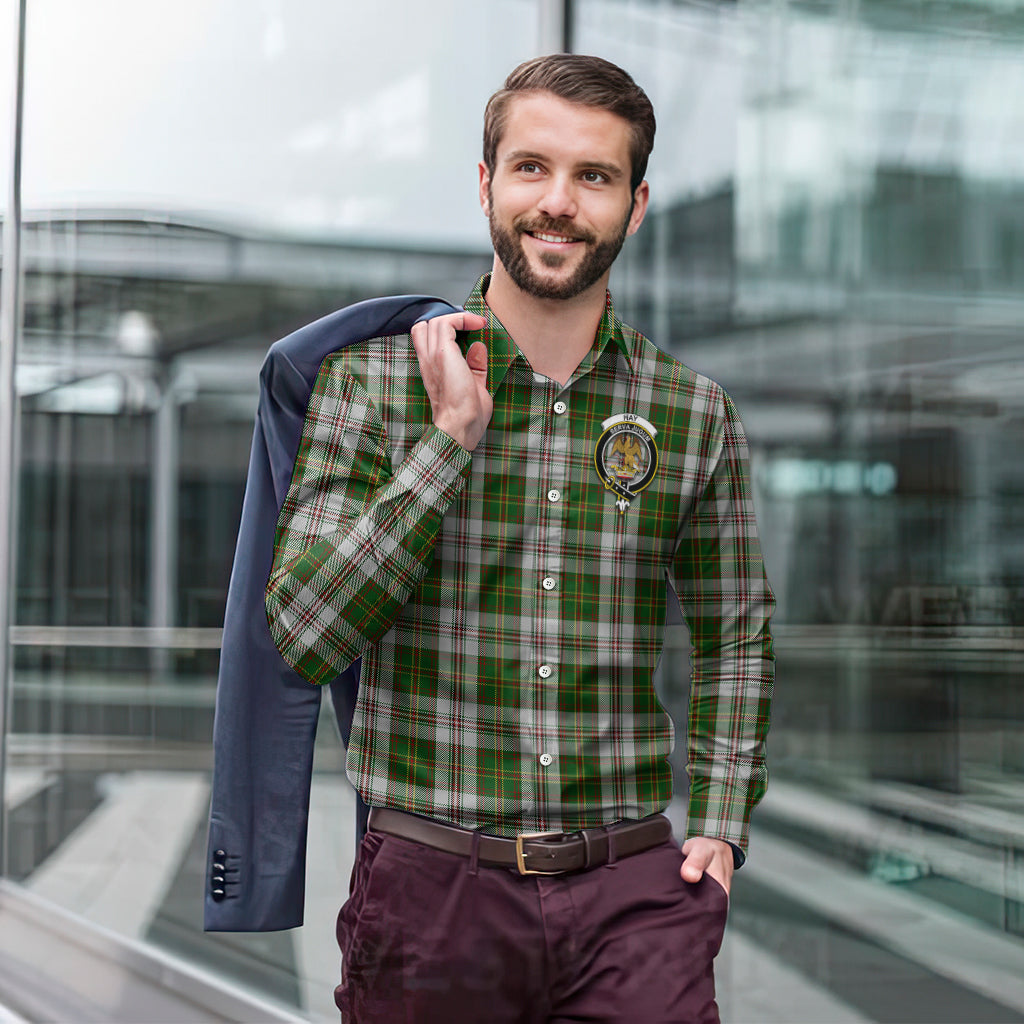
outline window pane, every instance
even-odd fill
[[[223,610],[243,491],[261,360],[272,341],[331,310],[374,294],[426,292],[462,301],[490,260],[487,228],[476,199],[483,106],[508,69],[535,52],[539,19],[535,1],[346,4],[177,0],[128,5],[110,0],[29,3],[25,144],[25,309],[18,375],[22,412],[10,810],[10,875],[31,890],[120,933],[174,952],[320,1019],[337,1020],[332,996],[340,965],[333,933],[354,850],[354,801],[331,722],[320,728],[311,810],[306,926],[297,932],[205,936],[201,930],[214,694]]]
[[[1024,107],[1008,100],[1024,91],[1024,3],[742,2],[732,3],[579,0],[574,27],[575,48],[609,57],[631,70],[653,98],[660,126],[651,165],[652,213],[626,249],[612,286],[623,315],[692,367],[722,382],[735,397],[752,442],[759,519],[771,581],[779,598],[777,699],[769,748],[772,783],[755,820],[750,859],[738,877],[720,976],[724,1019],[793,1021],[908,1019],[905,993],[914,991],[914,1014],[938,1020],[1016,1020],[1024,1010],[1024,919],[1021,864],[1024,699],[1019,685],[1024,557],[1020,495],[1024,486],[1024,303]],[[685,636],[665,674],[686,677]],[[892,988],[862,982],[867,971],[893,979]],[[1002,965],[981,980],[979,963]],[[920,931],[885,923],[915,920]]]

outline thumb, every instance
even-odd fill
[[[698,864],[697,859],[691,856],[684,861],[680,870],[681,875],[684,880],[690,882],[699,882],[704,873],[706,865]]]
[[[684,859],[681,869],[681,874],[684,880],[691,882],[698,882],[712,859],[708,852],[700,849],[695,850],[689,840],[682,847]]]
[[[483,342],[477,341],[472,344],[467,352],[466,359],[471,370],[476,374],[483,374],[486,379],[487,367],[487,349]]]

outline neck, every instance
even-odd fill
[[[491,278],[485,297],[486,303],[508,332],[535,371],[565,385],[593,344],[598,325],[604,312],[608,277],[607,273],[596,283],[572,299],[542,299],[524,292],[509,277],[496,255]]]

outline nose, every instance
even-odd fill
[[[552,175],[549,179],[547,188],[537,204],[539,211],[552,218],[573,218],[577,211],[577,203],[572,183],[566,176],[558,175]]]

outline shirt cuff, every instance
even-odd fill
[[[472,454],[455,440],[434,425],[430,425],[410,454],[414,456],[415,467],[411,467],[417,475],[417,483],[421,483],[424,478],[430,479],[437,493],[438,502],[428,500],[427,504],[448,506],[464,485],[462,479],[472,461]]]

